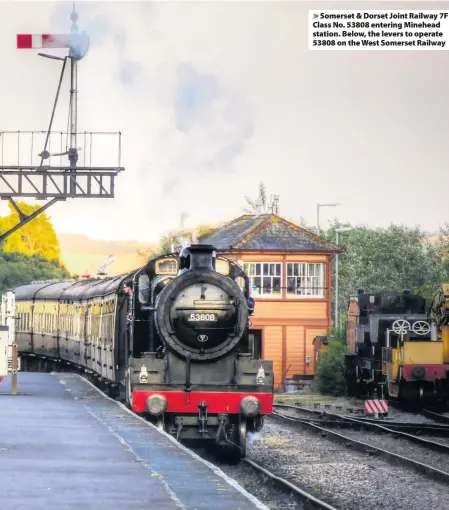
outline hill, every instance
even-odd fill
[[[106,270],[109,276],[120,274],[139,267],[145,262],[145,258],[139,255],[138,252],[148,250],[154,246],[150,244],[139,243],[135,241],[103,241],[90,238],[82,234],[76,234],[58,233],[62,260],[71,274],[90,274],[94,276],[98,268],[105,259],[110,255],[115,256],[115,261]]]

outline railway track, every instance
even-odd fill
[[[423,409],[419,411],[419,415],[420,414],[425,417],[433,420],[437,422],[447,424],[449,429],[449,416],[441,414],[437,412],[425,409]]]
[[[326,427],[316,424],[314,420],[291,417],[275,411],[272,416],[274,419],[309,428],[313,430],[322,436],[343,444],[348,447],[357,451],[382,458],[389,463],[395,465],[401,465],[412,469],[419,473],[432,479],[437,480],[445,484],[449,484],[449,454],[449,446],[427,440],[423,438],[375,424],[371,423],[360,423],[360,420],[339,416],[336,417],[349,421],[373,430],[380,431],[394,435],[415,442],[427,449],[431,449],[440,453],[440,458],[445,458],[448,467],[446,472],[440,469],[402,454],[376,446],[373,442],[369,443],[355,439],[349,435],[344,435],[331,429],[329,425],[332,421],[326,422]]]
[[[293,484],[283,478],[279,477],[270,471],[249,459],[246,458],[241,460],[260,475],[268,478],[273,482],[274,482],[279,489],[288,494],[294,494],[295,498],[300,500],[306,509],[318,509],[337,510],[336,508],[317,498]]]
[[[401,421],[397,421],[373,419],[362,417],[353,418],[355,417],[323,411],[312,410],[298,406],[294,406],[282,404],[274,404],[273,408],[292,410],[306,415],[307,417],[301,419],[318,424],[320,423],[333,428],[343,428],[359,430],[374,428],[390,433],[397,432],[400,436],[403,432],[407,438],[409,434],[449,437],[449,417],[430,411],[423,412],[422,415],[428,418],[436,421],[440,421],[440,424],[426,423],[409,423]]]

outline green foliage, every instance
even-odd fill
[[[346,344],[346,328],[344,327],[334,327],[329,330],[329,331],[327,335],[328,339],[337,341],[343,344]]]
[[[339,333],[332,332],[328,336],[329,340],[325,350],[320,355],[320,360],[315,374],[314,383],[314,387],[321,393],[337,396],[345,394],[346,388],[344,373],[345,362],[344,360],[346,349],[345,345],[341,340]]]
[[[37,280],[61,279],[71,277],[64,266],[59,262],[60,256],[59,242],[53,227],[47,215],[41,214],[7,238],[0,246],[0,294],[21,284]],[[0,218],[0,232],[4,232],[19,223],[19,216],[13,206],[8,204],[11,212],[8,216]],[[39,208],[22,202],[16,202],[23,214],[30,215]]]
[[[449,282],[449,223],[447,223],[442,227],[440,229],[439,236],[435,246],[436,251],[441,260],[442,266],[442,277],[444,282]]]
[[[402,225],[391,225],[387,228],[370,229],[364,226],[355,227],[350,231],[339,235],[339,244],[342,249],[339,259],[339,308],[341,315],[345,314],[349,297],[356,294],[358,288],[364,288],[369,292],[393,292],[408,288],[417,293],[421,293],[425,298],[430,298],[441,284],[443,276],[443,266],[438,247],[428,241],[426,235],[418,228],[413,228]],[[341,226],[336,223],[324,234],[328,240],[335,243],[336,239],[335,227]]]
[[[37,255],[29,257],[21,253],[8,253],[0,249],[0,294],[5,292],[6,290],[34,280],[62,279],[71,277],[66,269],[56,260],[47,260]]]
[[[49,260],[59,260],[61,254],[58,239],[53,227],[49,218],[45,213],[41,213],[34,219],[9,236],[4,242],[2,247],[5,252],[12,253],[18,252],[30,256],[38,255]],[[19,215],[10,202],[9,207],[11,212],[8,216],[0,218],[0,232],[5,232],[19,223]],[[34,206],[21,202],[17,202],[18,207],[24,214],[29,215],[36,211],[41,206]]]

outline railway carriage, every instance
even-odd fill
[[[250,295],[248,278],[240,266],[225,258],[217,258],[213,247],[208,245],[191,245],[178,255],[168,255],[156,258],[140,269],[120,276],[103,279],[71,280],[43,282],[20,286],[15,289],[16,324],[16,340],[25,365],[31,366],[36,359],[72,365],[95,377],[123,399],[133,411],[146,414],[157,426],[183,441],[197,444],[210,443],[233,449],[240,457],[246,454],[246,432],[261,430],[264,416],[272,413],[273,393],[273,362],[255,358],[248,345],[248,327],[255,305]]]

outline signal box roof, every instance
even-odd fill
[[[299,251],[308,252],[336,253],[340,251],[339,247],[329,242],[315,234],[274,214],[265,214],[261,215],[244,215],[221,227],[200,239],[201,243],[213,245],[217,250],[224,251],[238,250],[243,251],[270,251],[295,252]]]

